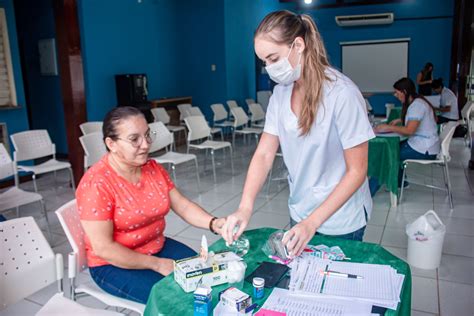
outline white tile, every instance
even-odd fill
[[[258,211],[262,211],[270,213],[272,213],[289,216],[289,212],[288,201],[283,199],[271,199],[260,208],[259,207]]]
[[[34,315],[40,310],[42,306],[38,304],[25,300],[21,300],[21,301],[8,307],[8,308],[1,310],[0,311],[0,316],[17,316]]]
[[[441,263],[438,269],[439,277],[440,280],[449,281],[459,283],[470,284],[470,285],[474,284],[474,259],[472,258],[443,254],[441,259]]]
[[[438,292],[437,281],[433,279],[417,277],[418,276],[412,276],[412,309],[432,313],[438,313]]]
[[[471,285],[462,284],[449,282],[440,280],[439,282],[440,294],[440,306],[442,315],[474,315],[474,287]]]
[[[174,236],[172,238],[186,245],[191,248],[198,253],[199,253],[201,245],[201,240],[193,239],[180,236]]]
[[[428,313],[415,310],[412,309],[411,312],[411,316],[433,316],[437,314]]]
[[[42,305],[46,304],[47,301],[57,293],[58,293],[58,288],[56,283],[54,283],[39,291],[28,297],[28,301],[29,300],[33,302]]]
[[[388,213],[388,210],[384,211],[385,210],[375,209],[374,209],[371,214],[371,218],[369,220],[368,224],[373,225],[384,226],[386,222]]]
[[[444,240],[443,249],[443,253],[447,254],[463,256],[474,258],[474,237],[448,234],[446,234]]]
[[[166,222],[165,233],[166,236],[173,236],[179,233],[191,225],[187,224],[184,220],[171,210],[165,218]]]
[[[191,239],[199,240],[200,241],[202,237],[202,235],[205,235],[207,239],[209,244],[211,244],[221,238],[220,235],[216,235],[212,233],[207,229],[203,229],[192,226],[190,226],[172,238],[179,237],[183,237]]]
[[[383,229],[385,229],[381,226],[367,225],[365,231],[363,239],[364,242],[368,242],[378,244],[380,244],[382,237]]]
[[[405,231],[405,229],[399,228],[394,228],[386,227],[383,234],[381,244],[384,246],[389,246],[401,248],[407,248],[407,237]]]
[[[214,209],[212,213],[214,216],[221,217],[225,217],[231,214],[237,210],[239,206],[241,200],[241,196],[239,195],[238,195],[225,203]],[[254,203],[254,212],[259,209],[267,202],[265,199],[261,198],[256,198],[255,202]]]
[[[282,215],[260,211],[256,211],[258,212],[254,213],[247,228],[248,229],[252,229],[266,227],[270,227],[274,228],[281,229],[285,228],[289,223],[290,219],[288,215]]]

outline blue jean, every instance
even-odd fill
[[[401,183],[403,174],[402,161],[409,159],[419,159],[432,160],[436,159],[436,155],[431,155],[427,152],[423,154],[413,149],[408,143],[408,141],[404,141],[400,143],[400,167],[398,179],[398,186],[401,187]],[[374,196],[380,187],[380,185],[377,178],[371,177],[369,180],[369,185],[371,196]]]
[[[152,270],[145,269],[141,270],[120,268],[112,265],[105,265],[103,266],[93,267],[89,268],[90,274],[97,285],[106,292],[115,296],[146,304],[151,290],[154,284],[164,278],[164,276]],[[164,246],[160,252],[153,255],[157,257],[176,260],[189,257],[196,255],[196,252],[187,246],[170,238],[166,238]]]
[[[353,232],[347,234],[339,235],[327,235],[316,232],[315,236],[316,235],[328,237],[337,238],[349,240],[362,241],[366,226],[363,226],[363,227]],[[292,228],[294,226],[298,223],[295,221],[290,217],[290,224]]]

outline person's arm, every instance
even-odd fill
[[[290,229],[283,239],[283,243],[286,245],[290,255],[295,257],[300,255],[308,243],[315,234],[318,228],[330,217],[356,192],[366,179],[367,175],[368,153],[368,142],[366,141],[354,147],[350,148],[344,150],[344,156],[346,167],[346,171],[341,180],[323,203],[318,207],[305,219],[300,222]]]
[[[171,206],[172,210],[179,216],[188,223],[192,225],[200,228],[209,229],[209,225],[211,220],[214,216],[208,213],[202,208],[198,205],[190,200],[179,192],[175,187],[168,193],[170,194]],[[225,222],[225,218],[219,218],[213,222],[213,228],[215,232],[221,234],[221,229]]]
[[[139,253],[116,242],[113,238],[113,221],[102,221],[80,220],[86,234],[90,241],[92,249],[97,256],[115,266],[125,269],[151,269],[165,276],[169,274],[173,271],[173,260],[164,258],[160,258]]]
[[[253,156],[248,170],[246,179],[240,204],[237,210],[232,214],[228,216],[223,228],[222,235],[228,244],[239,237],[246,228],[253,211],[254,203],[257,195],[261,189],[273,164],[274,158],[279,146],[279,139],[277,136],[264,132],[260,140],[257,148]],[[235,235],[233,234],[234,229],[238,225],[239,229]]]
[[[387,132],[392,132],[400,134],[406,136],[410,136],[414,134],[418,128],[420,124],[420,120],[409,120],[406,126],[399,126],[383,124],[379,125],[376,127],[376,131]]]

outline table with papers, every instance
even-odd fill
[[[346,256],[351,258],[350,262],[359,263],[366,263],[391,266],[397,274],[404,275],[404,279],[401,283],[400,300],[395,310],[387,310],[385,315],[410,315],[411,307],[411,272],[408,264],[394,256],[380,246],[375,244],[338,239],[315,235],[309,244],[316,245],[323,244],[329,246],[339,246],[344,252]],[[193,315],[193,294],[184,292],[174,280],[171,274],[156,284],[151,291],[145,311],[145,316],[160,315]],[[250,240],[250,251],[243,257],[247,265],[246,275],[250,274],[262,261],[272,261],[262,252],[262,247],[268,238],[277,229],[269,228],[261,228],[247,231],[243,234]],[[273,289],[276,293],[270,297],[272,289],[265,289],[264,298],[253,301],[262,306],[270,296],[269,305],[279,294],[278,300],[282,299],[289,304],[307,304],[316,300],[313,296],[309,301],[288,296],[288,290]],[[212,304],[214,308],[218,302],[218,293],[229,286],[226,284],[212,287]],[[339,303],[333,304],[332,298],[324,297],[325,310],[345,308]],[[224,240],[220,239],[208,248],[216,252],[227,250]],[[243,291],[249,294],[253,291],[252,283],[244,282]],[[362,309],[367,309],[370,304],[361,302],[358,306]],[[332,315],[328,313],[324,315]]]

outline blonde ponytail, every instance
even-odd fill
[[[302,75],[305,94],[298,123],[302,136],[308,135],[314,122],[315,122],[319,107],[322,103],[323,87],[325,81],[330,80],[326,75],[325,71],[330,65],[327,58],[327,54],[320,34],[314,22],[310,16],[306,15],[297,15],[289,11],[284,10],[271,13],[265,17],[256,30],[255,37],[264,34],[278,44],[285,44],[290,46],[297,36],[303,38],[306,46],[303,55],[302,62],[304,66]]]

